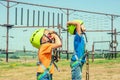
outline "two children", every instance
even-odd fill
[[[53,31],[42,28],[38,30],[33,33],[30,39],[30,41],[34,47],[38,48],[38,58],[39,60],[38,65],[37,76],[37,80],[52,80],[52,75],[54,72],[54,67],[52,59],[52,51],[53,49],[61,47],[62,45],[61,41],[58,35]],[[84,49],[85,45],[84,38],[82,35],[83,31],[84,33],[86,29],[85,28],[82,21],[80,20],[74,20],[76,21],[71,21],[67,22],[68,32],[73,35],[75,35],[74,40],[74,53],[71,59],[71,64],[70,62],[72,73],[72,80],[81,80],[82,67],[85,61],[85,58],[83,58],[84,54]]]

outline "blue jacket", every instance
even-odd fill
[[[71,59],[72,61],[76,61],[76,57],[75,56],[76,54],[78,59],[83,59],[80,61],[84,63],[85,62],[85,58],[83,58],[83,57],[85,53],[85,41],[83,36],[82,35],[78,35],[78,33],[76,33],[74,39],[74,53]]]

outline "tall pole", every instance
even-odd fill
[[[60,39],[61,37],[61,26],[62,25],[58,24],[59,33]],[[57,54],[59,59],[60,59],[60,55],[61,51],[60,53],[61,48],[59,48],[59,55]]]
[[[8,62],[8,46],[9,42],[8,44],[9,41],[9,37],[8,39],[9,35],[9,28],[10,27],[6,26],[7,30],[6,35],[6,62]],[[9,25],[9,0],[7,0],[7,25]]]
[[[86,49],[86,80],[89,80],[89,53]]]
[[[111,33],[115,33],[113,31],[113,17],[115,17],[111,15]],[[111,34],[111,40],[113,43],[113,34]],[[112,59],[113,57],[113,53],[111,53],[112,55]],[[113,48],[112,46],[112,50],[113,52]],[[112,45],[113,47],[113,44]]]
[[[93,41],[92,50],[92,62],[94,62],[94,43]]]
[[[117,35],[116,29],[115,27],[114,33],[115,43],[117,43],[117,39],[116,35]],[[116,53],[117,49],[117,46],[114,47],[115,53],[115,58],[117,58],[117,51]]]
[[[67,60],[69,60],[69,52],[68,54],[69,48],[69,34],[67,30]],[[67,21],[69,21],[69,10],[67,10]]]

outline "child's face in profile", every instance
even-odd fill
[[[81,28],[84,33],[86,30],[86,29],[84,25],[81,25]]]
[[[49,30],[45,30],[42,38],[42,42],[48,42],[49,40],[50,38],[51,40],[51,35]]]

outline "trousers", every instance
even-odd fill
[[[52,80],[52,74],[46,73],[48,74],[46,74],[40,78],[38,77],[42,75],[42,73],[37,73],[37,80]]]
[[[82,80],[82,66],[84,66],[80,63],[78,63],[78,64],[72,67],[71,68],[72,80]],[[70,64],[71,65],[76,61],[71,61]]]

